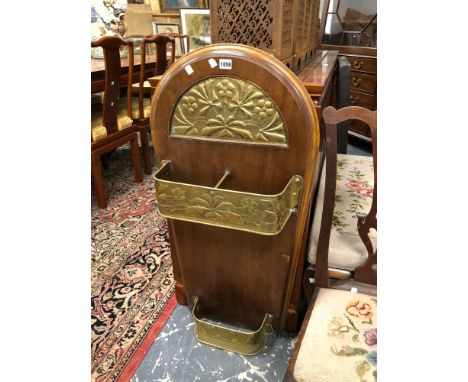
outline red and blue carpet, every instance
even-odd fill
[[[98,209],[94,192],[92,196],[92,224],[91,228],[92,258],[91,270],[92,276],[91,317],[92,339],[92,382],[121,382],[129,380],[175,307],[174,284],[166,220],[158,214],[154,183],[151,176],[145,176],[143,182],[138,184],[134,182],[129,149],[119,149],[111,156],[109,169],[103,171],[107,191],[108,205],[106,209]]]

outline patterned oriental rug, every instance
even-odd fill
[[[134,183],[130,152],[127,148],[117,150],[111,157],[109,169],[103,171],[109,205],[104,209],[98,209],[94,191],[92,195],[92,266],[91,326],[92,330],[92,382],[128,382],[175,307],[174,283],[166,221],[158,213],[153,180],[151,176],[145,176],[141,184]]]

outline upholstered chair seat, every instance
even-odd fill
[[[367,260],[367,251],[359,235],[357,228],[358,217],[369,212],[372,201],[374,183],[373,174],[373,156],[364,156],[337,154],[337,172],[335,206],[330,237],[329,252],[329,267],[353,271]],[[308,258],[310,263],[315,264],[323,206],[325,183],[325,168],[323,168],[321,176],[314,215],[312,222],[312,235],[309,243]],[[374,253],[376,250],[376,241],[377,235],[375,230],[371,230],[369,237],[373,245]]]
[[[92,106],[102,104],[103,96],[103,92],[99,92],[101,93],[96,93],[91,95],[91,104]]]
[[[333,381],[346,382],[373,381],[377,380],[376,370],[377,358],[377,297],[341,290],[320,288],[319,292],[308,322],[293,371],[295,382],[329,382]]]
[[[96,142],[106,137],[107,137],[107,131],[103,124],[102,111],[102,104],[92,105],[91,122],[91,128],[92,138],[93,142]],[[121,131],[132,126],[133,121],[127,114],[127,100],[125,97],[120,99],[118,112],[117,117],[117,127],[118,131]],[[137,105],[139,100],[136,100]],[[134,100],[131,101],[134,103]]]
[[[143,106],[144,118],[149,118],[151,109],[151,99],[147,98],[143,98]],[[132,99],[132,114],[135,119],[139,114],[139,103],[138,99]]]
[[[145,93],[148,93],[151,89],[151,85],[149,81],[147,80],[143,82],[143,88]],[[140,83],[134,83],[132,86],[132,91],[136,93],[138,93],[140,87]],[[162,77],[162,75],[157,75],[159,76],[152,76],[156,79],[160,80]]]
[[[143,82],[143,88],[145,89],[149,89],[151,88],[151,84],[147,80]],[[134,91],[138,91],[138,90],[140,86],[140,84],[138,83],[134,83],[132,86],[132,87]]]
[[[151,104],[151,100],[147,99],[148,100],[144,101],[144,116],[145,118],[149,118],[150,116],[151,107],[150,104]]]

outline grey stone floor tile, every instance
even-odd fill
[[[130,382],[187,382],[198,381],[209,382],[213,381],[220,382],[247,381],[277,382],[282,381],[295,341],[294,337],[283,334],[271,336],[265,350],[260,354],[253,356],[244,356],[222,350],[200,343],[194,338],[193,331],[194,323],[190,311],[186,306],[178,305],[160,333],[132,378]]]

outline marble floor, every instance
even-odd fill
[[[267,346],[263,352],[255,356],[243,356],[211,347],[200,343],[194,338],[193,331],[194,323],[189,310],[186,306],[178,305],[148,352],[132,378],[130,382],[190,382],[194,381],[211,382],[231,382],[238,381],[261,382],[278,382],[283,380],[289,359],[295,342],[295,338],[286,334],[279,334],[270,337]],[[371,155],[370,144],[349,137],[347,153],[353,155]]]

